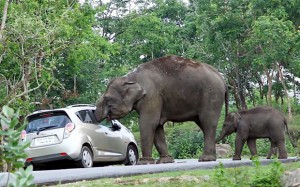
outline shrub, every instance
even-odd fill
[[[1,124],[0,137],[1,135],[0,154],[0,164],[3,172],[9,171],[8,176],[7,182],[8,182],[7,186],[31,186],[33,182],[33,178],[31,174],[32,168],[33,167],[29,167],[25,170],[23,169],[24,165],[24,160],[27,156],[24,151],[28,146],[29,144],[20,143],[20,136],[21,132],[25,127],[25,122],[23,125],[19,125],[19,111],[15,112],[12,108],[3,105],[2,114],[0,114]]]
[[[257,159],[255,159],[251,162],[255,165],[256,169],[254,170],[256,171],[251,182],[251,186],[260,187],[258,186],[265,187],[279,187],[281,186],[280,182],[280,178],[284,170],[280,162],[277,159],[274,163],[273,161],[272,164],[271,170],[267,171],[261,170],[260,163]]]
[[[242,168],[231,168],[225,169],[223,164],[221,163],[220,162],[219,166],[215,168],[213,180],[212,182],[213,186],[226,187],[250,186],[255,187],[277,187],[281,186],[280,182],[280,178],[283,172],[283,168],[280,161],[279,163],[278,159],[271,163],[271,169],[262,167],[257,157],[252,160],[252,164],[253,164],[255,168],[254,169],[249,171]]]
[[[199,157],[200,153],[203,151],[204,143],[203,133],[201,132],[189,130],[179,129],[174,129],[171,133],[168,138],[168,145],[170,152],[175,159],[191,158],[195,158]]]

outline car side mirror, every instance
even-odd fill
[[[122,129],[121,128],[120,124],[116,123],[118,122],[112,121],[112,129],[115,131]]]

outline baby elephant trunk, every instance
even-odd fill
[[[225,143],[225,138],[227,134],[225,130],[224,129],[223,127],[221,134],[217,137],[216,142],[217,143],[222,140],[222,143]]]

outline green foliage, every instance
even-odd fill
[[[170,135],[168,135],[168,147],[172,156],[179,159],[186,158],[198,158],[203,150],[204,144],[204,139],[203,134],[201,131],[199,132],[195,130],[174,129]]]
[[[9,172],[14,171],[18,168],[23,167],[24,165],[23,159],[26,158],[26,153],[25,155],[24,149],[30,145],[26,144],[20,143],[20,136],[21,132],[25,127],[25,122],[23,125],[19,125],[18,122],[19,115],[19,111],[14,112],[14,110],[13,109],[8,107],[9,106],[3,106],[3,107],[2,111],[3,115],[0,115],[2,128],[1,127],[0,135],[2,140],[2,144],[0,146],[0,152],[1,150],[0,159],[0,164],[2,167],[5,162],[8,166]]]
[[[32,166],[27,168],[26,170],[23,169],[24,165],[24,160],[27,156],[24,151],[29,145],[29,143],[24,143],[20,142],[20,138],[21,132],[25,127],[26,124],[20,125],[18,120],[19,116],[19,111],[15,111],[11,108],[7,106],[3,106],[2,110],[2,114],[0,114],[1,123],[0,138],[1,136],[0,155],[0,167],[7,168],[9,180],[8,178],[8,186],[20,187],[27,186],[33,186],[33,177],[31,174],[32,170]]]
[[[260,187],[279,187],[281,186],[280,182],[280,178],[283,172],[283,168],[280,161],[276,160],[277,161],[272,162],[271,166],[272,166],[270,171],[264,171],[260,169],[261,167],[258,159],[254,159],[253,162],[256,168],[256,172],[252,179],[251,183],[250,181],[250,186]]]
[[[50,98],[52,104],[57,104],[59,107],[68,103],[69,96],[64,93],[68,91],[75,93],[71,96],[79,97],[82,94],[89,97],[88,104],[92,100],[96,100],[98,91],[97,86],[99,83],[98,75],[105,61],[109,60],[109,55],[115,53],[115,45],[111,43],[99,35],[98,31],[93,28],[95,24],[95,15],[100,14],[103,10],[88,3],[80,3],[76,1],[62,1],[58,2],[52,1],[39,1],[31,0],[20,3],[12,1],[9,5],[8,18],[3,35],[4,39],[4,44],[0,51],[1,56],[0,81],[0,105],[10,104],[11,105],[18,103],[18,106],[24,106],[26,109],[27,103],[41,103],[44,98]],[[90,88],[85,86],[90,84]]]
[[[264,103],[264,96],[256,95],[258,82],[263,89],[266,83],[260,81],[262,75],[271,70],[276,63],[280,63],[286,71],[299,76],[300,65],[300,35],[298,30],[299,22],[298,0],[294,0],[288,3],[281,0],[264,2],[259,0],[251,1],[244,1],[232,0],[225,2],[220,0],[210,1],[205,0],[185,2],[181,0],[154,0],[126,1],[114,0],[107,2],[96,2],[58,1],[42,1],[31,0],[20,3],[13,1],[9,4],[8,18],[3,33],[4,40],[0,47],[0,105],[21,106],[25,109],[20,112],[25,114],[39,108],[40,104],[44,98],[48,98],[52,107],[59,107],[76,103],[95,103],[104,91],[107,84],[111,78],[125,74],[137,65],[155,58],[170,54],[174,54],[202,61],[211,64],[224,74],[231,89],[232,104],[241,107],[242,99],[256,103]],[[279,84],[272,86],[278,96],[283,97],[282,86]],[[293,112],[299,111],[297,105],[292,105]],[[268,90],[261,90],[260,94],[266,94]],[[286,85],[293,82],[287,78]],[[130,8],[134,2],[134,8]]]
[[[31,173],[32,173],[33,168],[32,165],[30,165],[24,170],[23,168],[19,168],[15,173],[10,173],[9,176],[9,181],[7,186],[10,187],[33,187],[37,185],[34,185],[34,178]]]
[[[214,180],[216,181],[217,185],[217,186],[222,187],[232,186],[233,185],[232,182],[232,178],[230,178],[227,176],[226,175],[226,170],[223,163],[221,162],[220,162],[218,167],[215,169],[214,174]]]
[[[269,187],[277,187],[281,186],[280,182],[280,178],[284,170],[282,165],[280,164],[282,163],[277,160],[273,160],[275,161],[271,163],[271,167],[266,170],[261,165],[260,161],[256,158],[252,160],[252,164],[254,165],[254,172],[248,172],[247,170],[239,168],[225,169],[223,164],[221,162],[219,165],[215,170],[214,172],[213,183],[220,187],[230,187],[247,186],[260,187],[258,186]]]

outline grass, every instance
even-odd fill
[[[266,166],[249,166],[233,168],[223,168],[220,166],[214,169],[202,170],[181,171],[173,172],[169,172],[154,174],[149,174],[129,177],[113,178],[105,178],[96,180],[88,181],[84,181],[66,184],[61,184],[55,186],[57,187],[85,187],[100,186],[104,187],[125,186],[153,187],[184,187],[201,186],[205,187],[218,186],[250,186],[250,183],[257,183],[257,179],[264,180],[263,175],[267,178],[271,178],[274,173],[274,168],[281,168],[285,171],[300,168],[300,162],[295,162],[293,163],[281,164],[274,166],[274,164],[270,164]]]

